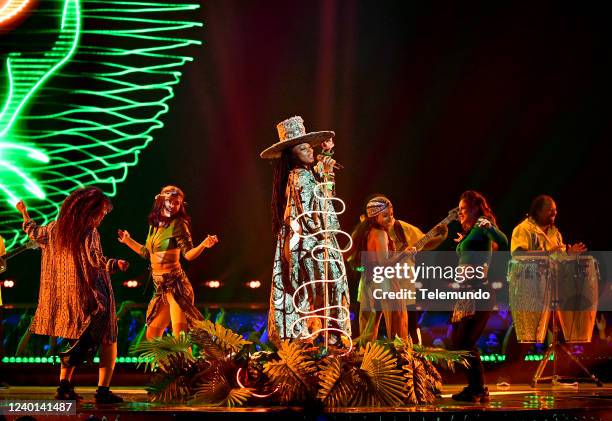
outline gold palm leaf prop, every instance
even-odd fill
[[[145,360],[145,370],[148,368],[153,370],[158,367],[163,371],[168,372],[170,368],[179,365],[189,365],[195,361],[190,349],[193,344],[189,336],[182,331],[178,336],[168,335],[158,338],[154,338],[149,341],[140,342],[137,346],[132,349],[132,352],[137,353]]]
[[[226,398],[218,403],[218,406],[236,407],[241,406],[246,402],[251,395],[250,389],[236,388],[232,388],[229,392]]]
[[[345,407],[350,405],[355,395],[358,380],[355,366],[346,362],[342,358],[330,357],[326,357],[322,362],[319,367],[318,375],[319,379],[319,388],[317,398],[322,401],[326,407]]]
[[[468,353],[464,351],[450,351],[445,349],[424,347],[413,343],[409,337],[406,341],[397,336],[393,343],[394,349],[398,357],[406,383],[407,389],[407,394],[406,403],[413,404],[425,404],[432,403],[435,399],[434,391],[441,389],[441,382],[442,378],[434,363],[453,369],[456,363],[464,365],[467,363],[466,357]]]
[[[382,345],[377,343],[368,343],[365,349],[360,369],[364,377],[366,390],[361,393],[365,402],[359,402],[360,404],[370,406],[392,406],[401,404],[406,397],[406,387],[402,372],[397,366],[397,358],[395,358],[389,349]]]
[[[177,375],[173,373],[159,372],[154,377],[151,382],[146,388],[150,402],[161,402],[165,403],[172,402],[183,402],[187,400],[191,394],[190,381],[189,377],[184,375]]]
[[[241,335],[237,334],[217,323],[214,323],[208,320],[203,320],[195,323],[190,332],[191,337],[194,343],[198,345],[203,353],[208,357],[214,359],[224,359],[240,351],[242,347],[251,343],[250,341],[243,339]]]
[[[436,379],[436,375],[427,371],[426,366],[418,357],[409,359],[411,360],[404,363],[402,367],[404,378],[406,379],[407,391],[406,403],[413,404],[425,404],[432,403],[435,399],[434,391],[437,384]],[[437,370],[433,370],[437,373]]]
[[[454,370],[455,364],[459,364],[467,368],[468,364],[466,357],[469,356],[469,351],[453,350],[448,350],[443,348],[433,347],[427,347],[413,343],[410,337],[406,340],[404,340],[396,336],[393,345],[397,352],[400,353],[405,352],[418,357],[452,370]]]
[[[315,362],[298,341],[291,342],[287,341],[283,341],[277,353],[280,360],[270,361],[264,364],[264,372],[276,390],[282,403],[287,403],[307,399],[313,394],[314,374],[316,370]]]
[[[413,347],[413,351],[416,356],[420,357],[454,371],[456,363],[457,364],[467,367],[469,364],[466,358],[469,354],[469,351],[456,351],[433,347],[426,347],[415,344]]]
[[[195,394],[194,399],[189,402],[192,404],[203,404],[213,406],[224,406],[229,407],[242,406],[252,394],[252,389],[246,388],[234,387],[228,377],[236,372],[236,368],[232,362],[226,361],[216,361],[207,368],[203,373],[198,374],[198,379],[199,383],[194,389]]]

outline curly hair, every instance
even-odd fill
[[[103,213],[108,212],[113,208],[109,199],[98,187],[84,187],[73,191],[63,202],[60,209],[56,224],[57,230],[57,240],[59,246],[74,251],[83,245],[88,234],[95,227]]]
[[[470,190],[462,193],[459,199],[465,201],[469,208],[477,208],[478,212],[478,217],[483,217],[489,220],[493,225],[497,226],[497,222],[492,210],[484,196],[480,193],[476,191]]]

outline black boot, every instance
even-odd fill
[[[82,401],[83,397],[75,392],[73,384],[67,380],[63,379],[64,380],[60,380],[60,383],[57,389],[57,392],[54,399],[61,400],[71,400]]]
[[[95,399],[96,403],[101,404],[116,404],[121,403],[124,401],[121,397],[116,395],[108,389],[110,388],[103,386],[99,386],[95,395]]]

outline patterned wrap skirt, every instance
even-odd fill
[[[169,305],[166,295],[170,293],[185,315],[190,329],[195,321],[203,320],[204,318],[198,309],[194,306],[194,292],[191,284],[186,274],[181,267],[165,274],[152,274],[152,279],[155,286],[155,292],[147,308],[146,323],[149,327],[159,313],[160,309],[163,305]]]

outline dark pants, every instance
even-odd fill
[[[484,369],[479,352],[476,346],[477,341],[483,333],[490,315],[490,311],[478,311],[472,316],[466,317],[459,322],[453,323],[452,336],[451,335],[453,349],[469,351],[470,353],[467,358],[469,365],[466,371],[469,388],[474,391],[481,391],[485,384],[484,375]]]
[[[68,340],[69,348],[59,354],[61,366],[65,368],[75,367],[83,363],[91,363],[98,349],[100,342],[93,337],[91,333],[91,329],[88,328],[78,340]]]

